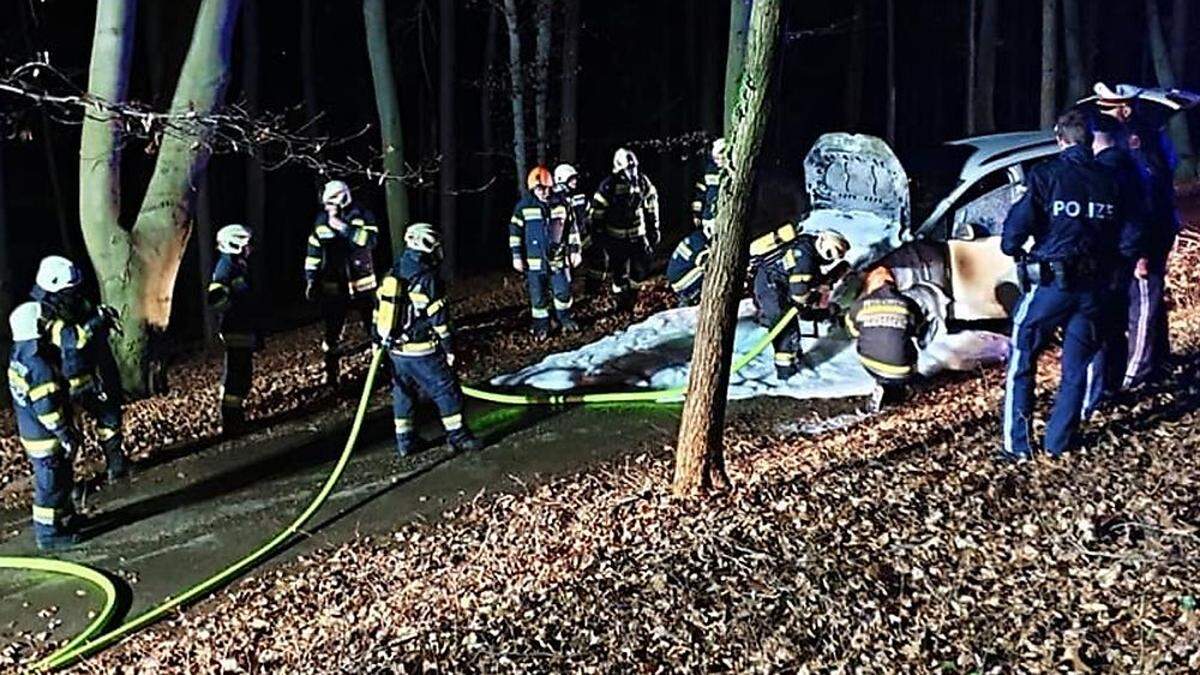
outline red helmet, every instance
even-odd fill
[[[527,187],[530,191],[539,186],[553,188],[553,177],[550,171],[547,167],[539,165],[531,170],[528,175],[526,183]]]

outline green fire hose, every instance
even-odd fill
[[[287,527],[256,549],[218,572],[107,632],[101,632],[114,614],[117,601],[117,589],[104,574],[82,565],[50,559],[23,557],[0,557],[0,569],[17,569],[71,576],[91,583],[105,596],[102,609],[83,631],[57,650],[34,665],[37,670],[58,669],[110,646],[186,604],[196,600],[254,566],[291,539],[326,501],[345,470],[361,430],[382,352],[375,349],[352,426],[337,463],[312,501]],[[587,403],[657,402],[669,401],[684,394],[685,386],[662,390],[581,394],[508,394],[464,386],[463,394],[482,400],[509,405],[557,405]],[[736,373],[757,357],[797,314],[793,308],[746,353],[733,364],[731,372]]]

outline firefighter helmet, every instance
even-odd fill
[[[73,262],[63,256],[53,255],[45,258],[41,261],[35,279],[36,284],[45,291],[52,293],[56,293],[79,285],[82,280],[81,272]]]
[[[636,168],[638,165],[638,160],[635,154],[631,151],[625,148],[620,148],[614,153],[613,162],[613,173],[617,173],[630,168]]]
[[[817,252],[822,258],[828,261],[835,261],[842,260],[847,254],[850,248],[850,243],[842,234],[834,230],[823,230],[817,234],[815,244]]]
[[[9,319],[12,338],[14,342],[38,339],[42,335],[41,314],[41,308],[39,303],[30,301],[18,305],[11,313]]]
[[[559,185],[564,185],[572,178],[576,178],[578,175],[578,171],[570,164],[563,163],[557,166],[554,171],[554,182]]]
[[[351,195],[349,186],[345,182],[338,180],[332,180],[325,184],[322,195],[322,203],[329,205],[334,205],[340,207],[345,207],[349,205],[351,201]]]
[[[218,231],[216,238],[218,252],[226,254],[239,255],[245,252],[251,240],[251,233],[245,226],[238,224],[231,224],[223,227]]]
[[[724,137],[720,137],[713,141],[711,152],[712,160],[719,165],[723,165],[727,159],[727,144]]]
[[[404,237],[405,246],[410,249],[425,253],[432,253],[440,244],[440,236],[438,231],[432,224],[419,222],[410,224],[405,230]]]
[[[549,188],[553,187],[554,181],[550,171],[544,166],[539,165],[535,167],[529,172],[526,182],[527,187],[531,192],[537,187],[545,187]]]

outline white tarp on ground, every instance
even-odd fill
[[[555,354],[517,372],[492,378],[494,386],[527,386],[558,392],[582,387],[624,391],[637,388],[667,389],[685,385],[691,354],[696,308],[664,310],[637,325],[570,352]],[[829,336],[804,339],[805,359],[809,367],[783,383],[775,377],[772,348],[768,346],[760,355],[732,377],[729,395],[732,400],[767,395],[802,399],[865,396],[873,389],[873,381],[858,362],[853,344],[840,329]],[[929,376],[943,370],[965,370],[1006,359],[1009,344],[1005,337],[983,331],[938,336],[921,355],[920,371]],[[767,331],[755,323],[753,303],[746,299],[740,306],[735,348],[738,354],[745,354]],[[804,331],[813,332],[812,323],[803,322]]]

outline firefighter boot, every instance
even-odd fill
[[[44,534],[36,536],[36,543],[38,550],[47,552],[52,551],[61,551],[75,547],[80,541],[79,537],[74,533],[70,532],[58,532],[51,534]]]
[[[106,462],[106,473],[108,481],[112,482],[128,476],[130,472],[130,463],[126,454],[123,449],[121,436],[119,435],[101,443]]]
[[[581,328],[578,323],[575,322],[569,314],[560,314],[558,318],[561,328],[564,333],[576,333],[580,332]]]
[[[325,381],[328,386],[335,387],[338,385],[339,377],[339,359],[337,355],[333,350],[328,350],[324,356],[324,367]]]
[[[221,410],[222,426],[224,433],[228,435],[240,433],[245,430],[246,426],[244,408],[237,406],[223,406]]]
[[[483,443],[468,430],[464,428],[448,433],[448,439],[450,444],[453,449],[459,452],[476,452],[483,449]]]
[[[418,440],[416,434],[411,433],[396,434],[396,453],[399,458],[404,458],[411,454],[417,450]]]

